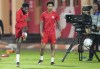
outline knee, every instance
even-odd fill
[[[44,50],[46,45],[47,44],[41,44],[41,50]]]
[[[51,50],[54,50],[55,49],[55,45],[51,45]]]
[[[41,47],[40,51],[44,51],[46,49],[43,47]]]

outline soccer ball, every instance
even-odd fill
[[[83,43],[85,45],[83,46],[89,47],[93,44],[93,40],[89,38],[86,38]]]
[[[23,38],[26,38],[27,37],[27,33],[25,32],[23,32],[22,35]]]

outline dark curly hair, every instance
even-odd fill
[[[29,4],[25,2],[22,4],[22,7],[29,7]]]
[[[99,12],[100,10],[100,4],[98,3],[97,2],[98,10]]]
[[[98,7],[98,11],[100,11],[100,4],[97,2],[93,3],[96,4]]]
[[[47,7],[50,3],[51,4],[54,6],[54,2],[47,2]]]

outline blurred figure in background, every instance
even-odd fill
[[[0,20],[0,40],[1,38],[4,33],[4,29],[2,20]]]
[[[98,32],[92,32],[92,34],[93,34],[95,38],[91,47],[90,48],[89,53],[89,57],[87,61],[92,61],[95,51],[94,46],[98,51],[98,46],[100,43],[100,5],[98,3],[94,3],[93,6],[93,15],[91,15],[92,17],[92,25],[95,25],[97,27],[96,30]],[[95,47],[95,45],[96,45],[96,46]],[[99,59],[99,61],[100,61],[100,60]]]

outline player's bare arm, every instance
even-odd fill
[[[57,27],[59,30],[60,32],[61,30],[61,28],[60,21],[57,21]]]
[[[43,36],[43,30],[42,32],[43,28],[43,21],[41,21],[40,24],[40,34],[42,38]]]

